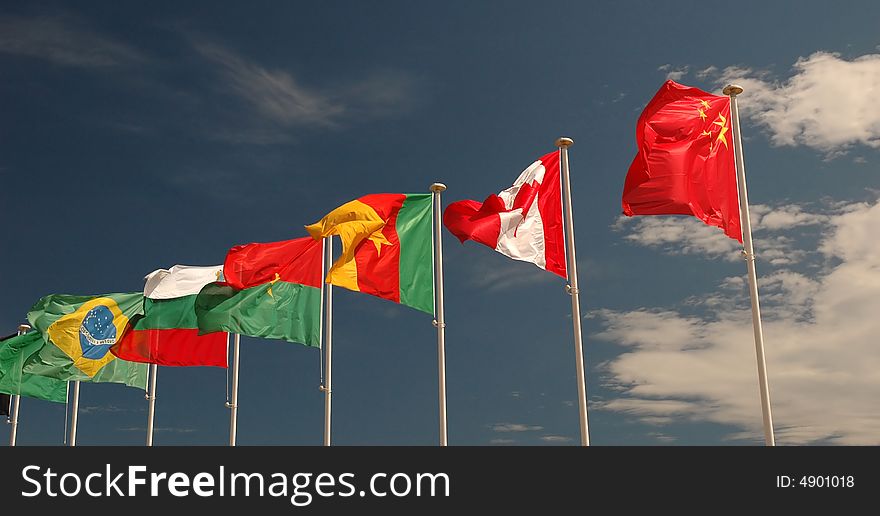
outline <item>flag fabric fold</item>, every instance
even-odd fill
[[[721,228],[727,236],[742,243],[742,239],[730,115],[730,99],[725,96],[716,96],[696,88],[685,86],[669,80],[659,90],[645,108],[637,122],[636,137],[638,152],[627,173],[622,198],[622,207],[624,215],[692,215],[707,224]]]
[[[112,382],[145,389],[147,381],[147,365],[119,359],[109,352],[110,348],[130,330],[129,321],[132,317],[143,314],[143,295],[139,293],[114,293],[95,296],[81,296],[61,294],[53,294],[40,299],[28,313],[28,319],[32,327],[40,333],[44,344],[24,364],[23,372],[67,381]]]
[[[36,331],[31,331],[23,334],[11,336],[0,341],[0,392],[6,395],[13,394],[65,404],[67,395],[67,382],[52,378],[40,376],[23,372],[23,368],[33,354],[40,350],[44,344],[42,336]],[[9,400],[7,396],[7,407]]]
[[[329,213],[319,221],[305,228],[315,240],[336,234],[342,242],[342,254],[329,271],[325,282],[385,299],[429,313],[434,312],[432,212],[432,194],[370,194],[344,204]]]
[[[306,237],[281,242],[253,243],[233,247],[227,254],[223,268],[224,282],[211,282],[202,288],[195,300],[195,313],[200,334],[223,331],[250,336],[284,340],[320,348],[321,302],[321,288],[323,248],[321,242]]]
[[[222,266],[196,266],[176,265],[168,269],[158,269],[145,277],[144,303],[144,314],[134,316],[131,320],[131,330],[110,349],[114,355],[125,360],[169,366],[206,366],[227,367],[227,333],[216,332],[200,335],[195,310],[196,297],[204,286],[222,278]]]
[[[470,240],[483,244],[515,260],[530,262],[545,270],[566,278],[566,270],[562,210],[559,150],[539,158],[523,171],[512,186],[496,195],[492,194],[481,203],[473,200],[458,201],[450,204],[444,211],[443,224],[463,243]]]

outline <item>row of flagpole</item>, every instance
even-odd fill
[[[432,232],[435,308],[435,316],[432,322],[437,332],[438,373],[439,441],[440,446],[448,446],[446,387],[445,315],[444,304],[442,247],[441,194],[447,187],[441,183],[434,183],[429,187],[433,197],[433,209]],[[568,138],[561,138],[556,142],[562,153],[562,172],[565,189],[565,206],[570,285],[568,290],[572,297],[572,302],[578,382],[578,392],[582,445],[589,445],[586,414],[586,396],[580,322],[578,294],[568,165],[567,148],[574,142]],[[320,389],[325,395],[323,445],[331,446],[332,372],[332,285],[324,282],[322,306],[322,351],[325,365],[324,382]],[[226,405],[230,410],[229,446],[237,446],[238,392],[240,361],[240,336],[236,333],[233,337],[231,401]],[[146,396],[148,403],[148,414],[146,446],[153,446],[158,365],[150,363],[148,389]],[[74,381],[69,443],[70,447],[76,445],[76,436],[80,381]],[[332,261],[332,237],[324,237],[323,248],[323,272],[325,276]],[[13,422],[13,433],[9,444],[14,445],[18,400],[16,395]],[[21,327],[19,335],[30,328]]]
[[[766,446],[775,446],[758,294],[754,252],[751,231],[738,109],[736,96],[744,90],[735,84],[724,87],[724,94],[730,96],[732,125],[735,140],[734,151],[743,238],[743,252],[747,267],[765,441]],[[565,242],[568,282],[566,289],[571,298],[580,435],[581,446],[589,446],[588,412],[578,279],[568,149],[574,142],[571,138],[560,137],[555,144],[559,148],[563,199]],[[433,222],[434,318],[432,322],[437,331],[439,426],[439,445],[448,445],[446,397],[445,311],[444,313],[441,207],[441,193],[447,189],[443,183],[434,183],[429,187],[433,197]],[[325,282],[322,286],[322,355],[324,363],[324,379],[320,389],[324,394],[324,417],[323,446],[331,446],[332,372],[332,285]],[[234,334],[232,346],[232,387],[231,400],[226,404],[230,411],[229,446],[235,446],[237,438],[238,394],[240,359],[240,335]],[[149,402],[146,446],[152,446],[153,442],[158,365],[150,364],[149,388],[146,397]],[[69,446],[76,446],[76,437],[80,382],[76,380],[73,384],[73,394]],[[10,446],[16,445],[20,401],[20,395],[13,395],[12,400]],[[327,236],[323,243],[323,274],[326,275],[332,261],[332,237]],[[29,325],[20,325],[18,335],[30,329]]]

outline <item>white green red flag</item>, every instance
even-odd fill
[[[200,335],[194,306],[197,295],[205,285],[215,282],[222,278],[222,266],[194,266],[176,265],[169,269],[159,269],[147,275],[144,293],[144,315],[132,318],[130,331],[110,349],[113,354],[125,360],[171,366],[210,366],[227,367],[227,333],[217,332]]]

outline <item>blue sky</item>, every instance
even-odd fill
[[[619,2],[614,4],[506,2],[153,3],[147,4],[30,2],[0,7],[0,198],[4,251],[0,257],[0,326],[12,332],[35,300],[46,294],[140,291],[145,273],[177,264],[218,265],[231,245],[306,236],[303,227],[338,205],[369,192],[424,192],[433,180],[448,184],[445,203],[501,191],[563,134],[576,140],[570,154],[584,320],[591,435],[594,445],[761,444],[763,437],[743,263],[732,240],[695,220],[678,217],[619,218],[623,178],[635,152],[634,131],[639,112],[667,77],[714,92],[734,80],[745,87],[740,104],[774,414],[779,444],[878,444],[880,251],[875,236],[880,217],[880,113],[875,102],[880,82],[879,4],[859,1],[841,9],[822,2],[710,4],[702,2]],[[451,445],[576,444],[578,430],[569,302],[559,278],[470,242],[463,246],[445,232],[449,438]],[[436,348],[430,316],[377,299],[336,289],[334,315],[334,443],[429,445],[437,443]],[[317,350],[283,342],[242,338],[239,444],[320,445],[323,411]],[[225,444],[228,428],[223,369],[165,367],[159,374],[156,445]],[[146,406],[142,391],[105,383],[81,389],[80,444],[140,444],[145,440]],[[64,429],[64,406],[24,399],[19,444],[60,444]]]

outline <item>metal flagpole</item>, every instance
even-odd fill
[[[737,97],[744,89],[738,85],[727,85],[722,92],[730,97],[732,126],[735,141],[734,148],[740,206],[740,215],[743,239],[743,254],[747,264],[749,287],[760,393],[762,409],[765,444],[769,446],[775,446],[775,436],[773,427],[763,339],[755,261],[751,230],[741,136],[738,112]]]
[[[71,421],[69,441],[69,446],[76,446],[77,421],[78,417],[78,411],[80,388],[80,381],[74,381],[73,398],[71,416]]]
[[[574,143],[572,139],[565,137],[561,137],[556,140],[556,145],[560,150],[560,162],[563,185],[564,207],[566,238],[567,271],[569,283],[566,288],[571,297],[572,307],[572,318],[576,359],[576,366],[581,443],[582,446],[590,446],[589,437],[587,407],[587,397],[585,381],[585,372],[582,340],[581,317],[579,302],[579,295],[573,221],[572,203],[568,156],[568,148]]]
[[[11,426],[9,444],[12,447],[16,446],[18,421],[19,421],[19,416],[21,397],[18,393],[11,396],[12,414],[10,422]],[[22,324],[18,326],[17,335],[22,335],[32,328],[26,324]]]
[[[148,414],[147,435],[146,446],[153,446],[154,421],[155,417],[156,389],[158,366],[157,364],[150,364],[150,388],[147,394],[147,398],[149,402]]]
[[[325,414],[323,444],[326,446],[331,446],[331,420],[332,386],[331,378],[332,370],[331,364],[332,358],[332,285],[328,283],[324,282],[323,286],[325,294],[325,301],[323,340],[324,348],[322,351],[325,355],[325,377],[324,384],[321,388],[325,395]],[[332,264],[332,235],[324,238],[324,265],[322,273],[325,278],[328,273],[329,268]]]
[[[63,435],[63,444],[67,446],[69,417],[70,393],[70,381],[66,381],[66,389],[65,400],[66,398],[65,407],[65,423]]]
[[[233,366],[232,389],[231,403],[227,403],[227,407],[231,409],[230,418],[230,423],[229,446],[236,446],[237,428],[238,391],[239,369],[240,343],[240,334],[234,334],[233,359]]]
[[[445,325],[443,285],[442,246],[441,237],[442,233],[441,218],[441,193],[447,189],[446,185],[441,183],[433,183],[430,187],[433,197],[433,225],[434,235],[433,239],[434,255],[435,299],[435,316],[434,325],[437,329],[438,355],[439,401],[439,428],[440,446],[447,446],[446,378],[445,335]]]

